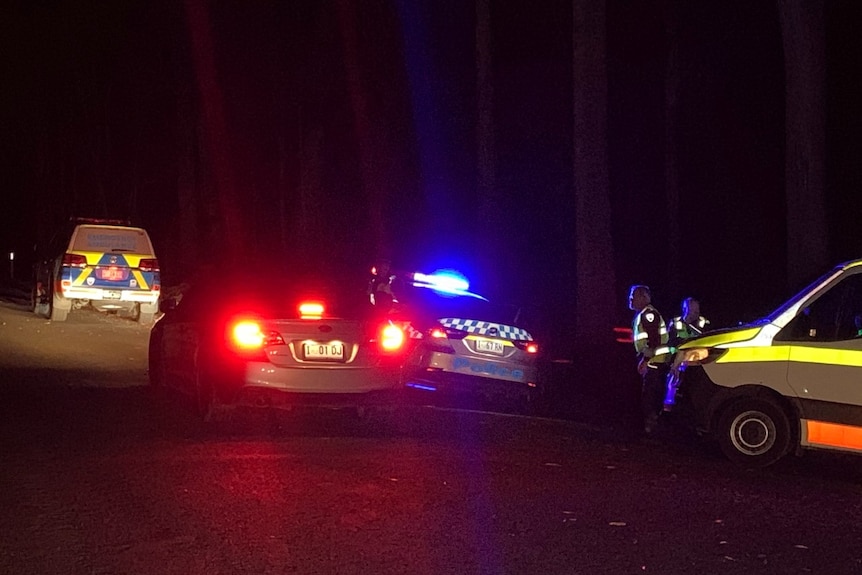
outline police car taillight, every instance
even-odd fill
[[[158,260],[154,258],[146,258],[140,260],[138,268],[139,267],[140,271],[145,272],[159,272],[160,270]]]
[[[448,335],[445,329],[441,327],[435,327],[430,330],[429,335],[430,338],[439,339],[444,339],[448,337]]]
[[[78,267],[82,268],[86,267],[87,263],[86,257],[82,255],[78,254],[74,254],[66,253],[63,258],[63,266],[72,267]]]
[[[524,351],[529,354],[537,354],[539,349],[538,345],[535,341],[529,340],[517,340],[513,342],[516,347]]]

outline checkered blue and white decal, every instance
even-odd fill
[[[441,318],[439,321],[444,327],[463,331],[468,333],[517,341],[532,341],[532,337],[525,329],[513,326],[491,322],[456,318]]]

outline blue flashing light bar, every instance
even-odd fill
[[[469,291],[469,283],[464,276],[456,272],[449,270],[442,270],[431,274],[426,274],[418,272],[413,274],[413,284],[415,287],[428,288],[442,294],[459,295],[467,296],[485,300],[487,298]]]

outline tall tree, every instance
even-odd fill
[[[575,339],[578,349],[588,351],[587,356],[597,362],[605,356],[600,351],[611,342],[617,298],[611,223],[607,144],[607,96],[608,84],[606,64],[606,5],[604,0],[573,0],[573,171],[573,191],[575,199],[576,300]]]
[[[679,286],[681,278],[681,260],[680,245],[681,241],[678,156],[678,132],[680,77],[679,17],[677,11],[677,2],[664,2],[663,13],[667,46],[667,57],[665,70],[664,113],[665,136],[664,141],[664,177],[666,205],[669,223],[667,231],[668,265],[668,281],[670,286]]]
[[[779,0],[778,5],[784,46],[786,89],[785,107],[786,152],[785,165],[787,216],[787,278],[791,289],[800,286],[813,274],[828,264],[828,243],[824,195],[825,177],[825,62],[824,7],[823,0]]]
[[[492,68],[492,34],[491,30],[489,0],[476,0],[476,36],[475,40],[477,106],[477,162],[478,226],[481,242],[485,245],[495,245],[500,225],[499,200],[496,191],[496,159],[494,121],[494,92]],[[499,278],[499,271],[495,266],[496,257],[492,249],[482,253],[487,254],[483,266],[483,276],[493,289],[497,289]]]

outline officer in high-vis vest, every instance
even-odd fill
[[[702,335],[710,322],[701,314],[699,301],[691,296],[682,301],[682,315],[673,318],[669,327],[669,345],[674,353],[679,346],[688,339]],[[674,365],[667,375],[666,390],[663,409],[667,412],[671,412],[676,402],[679,384],[679,377],[678,366]]]
[[[700,335],[705,331],[707,326],[710,322],[700,313],[700,302],[691,296],[682,301],[682,315],[673,318],[669,327],[669,344],[674,350],[684,341]]]
[[[665,380],[668,362],[672,359],[672,352],[668,344],[668,331],[664,320],[659,312],[651,303],[651,293],[646,285],[634,285],[630,288],[628,301],[629,307],[635,314],[632,326],[633,341],[638,360],[638,372],[642,378],[641,403],[645,433],[652,434],[656,429],[659,414],[662,410],[665,393]]]

